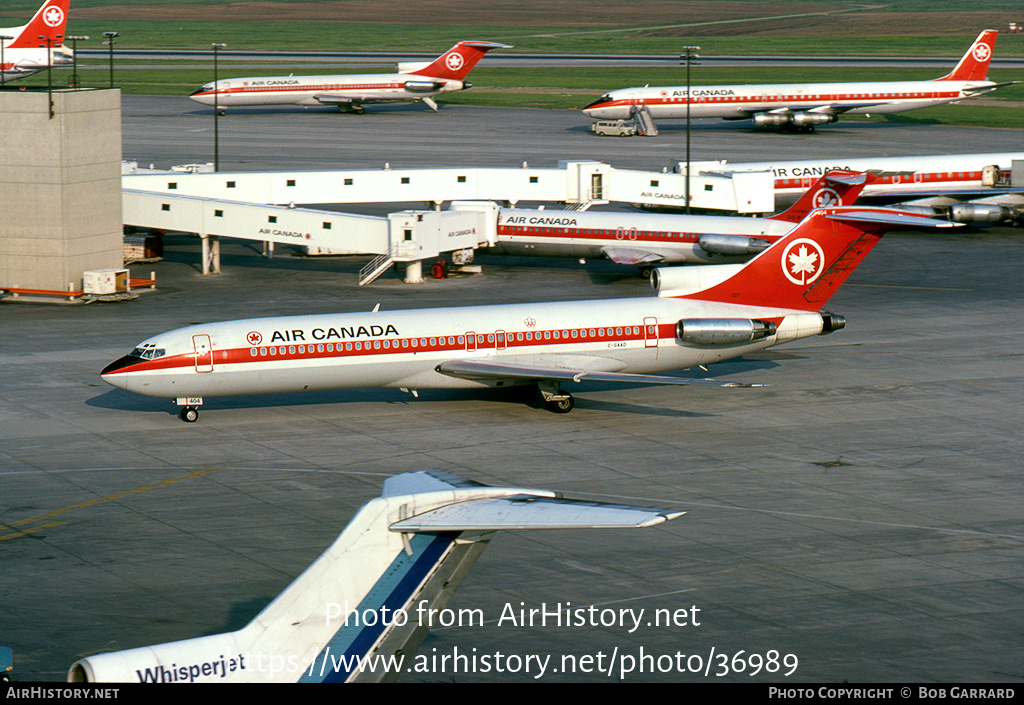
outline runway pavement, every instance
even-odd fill
[[[158,289],[131,302],[77,306],[0,304],[0,596],[0,642],[14,649],[17,679],[55,681],[82,655],[221,632],[242,626],[330,543],[361,503],[377,495],[385,476],[436,467],[487,483],[540,487],[596,499],[660,505],[689,511],[676,521],[646,530],[518,532],[497,535],[449,607],[482,610],[487,623],[434,630],[421,648],[439,667],[403,681],[776,682],[1020,682],[1024,611],[1024,549],[1021,337],[1021,230],[995,228],[941,234],[895,233],[886,237],[828,305],[848,319],[847,329],[712,367],[714,376],[770,385],[752,389],[659,388],[600,384],[575,387],[576,410],[560,416],[498,393],[366,390],[209,400],[198,423],[182,424],[172,403],[106,387],[97,371],[151,334],[195,322],[265,315],[528,301],[644,295],[647,284],[610,264],[566,260],[481,258],[484,275],[407,285],[392,275],[359,289],[354,280],[366,258],[305,259],[283,251],[269,261],[249,244],[224,244],[222,275],[202,277],[196,240],[170,236],[163,262],[132,267],[134,276],[157,272]],[[553,164],[560,158],[597,158],[622,167],[659,168],[680,155],[683,131],[667,124],[658,138],[617,140],[592,136],[578,112],[447,107],[435,115],[421,106],[395,106],[352,117],[323,110],[250,111],[221,119],[222,169],[394,166]],[[694,132],[700,159],[925,154],[1019,149],[1020,132],[913,125],[838,123],[807,137],[708,123]],[[125,98],[124,155],[161,166],[210,159],[212,113],[182,98]],[[508,609],[574,607],[646,610],[641,626],[615,619],[600,626],[526,626],[498,620]],[[441,671],[440,657],[456,655],[553,656],[544,674],[510,658],[504,672]],[[650,618],[657,609],[687,614],[686,625],[656,626]],[[747,659],[754,653],[765,659],[757,675]]]

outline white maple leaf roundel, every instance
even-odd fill
[[[446,58],[445,62],[447,67],[451,70],[455,71],[459,69],[463,66],[463,57],[457,52],[451,52]]]
[[[64,14],[60,8],[51,6],[44,13],[43,20],[46,25],[50,27],[57,27],[63,22]]]
[[[979,61],[984,61],[988,59],[990,55],[990,49],[988,45],[983,43],[980,43],[974,46],[973,54],[974,58]]]
[[[814,207],[822,207],[839,204],[841,200],[837,191],[831,188],[823,187],[814,194],[813,201]]]
[[[795,284],[804,286],[816,280],[821,274],[824,268],[824,253],[820,245],[809,239],[801,238],[795,240],[786,247],[782,255],[782,270],[787,279]]]

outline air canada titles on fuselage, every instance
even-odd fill
[[[563,217],[553,216],[549,217],[537,216],[510,216],[504,223],[514,225],[553,225],[574,226],[578,223],[575,217]]]
[[[284,330],[276,330],[272,333],[269,343],[322,341],[363,338],[376,338],[400,335],[393,325],[383,325],[330,327],[326,328],[318,327],[308,331],[302,329]]]

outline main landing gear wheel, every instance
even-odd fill
[[[545,401],[546,408],[551,411],[557,413],[569,413],[574,407],[574,398],[570,395],[563,396],[565,397]]]
[[[192,423],[198,420],[199,416],[199,411],[195,407],[187,406],[181,409],[179,415],[182,420],[188,423]]]

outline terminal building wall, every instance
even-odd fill
[[[0,288],[56,290],[81,289],[84,271],[123,267],[121,203],[121,155],[120,90],[54,91],[54,115],[51,120],[47,92],[7,90],[0,91],[0,143],[0,201],[4,210],[0,222]]]

